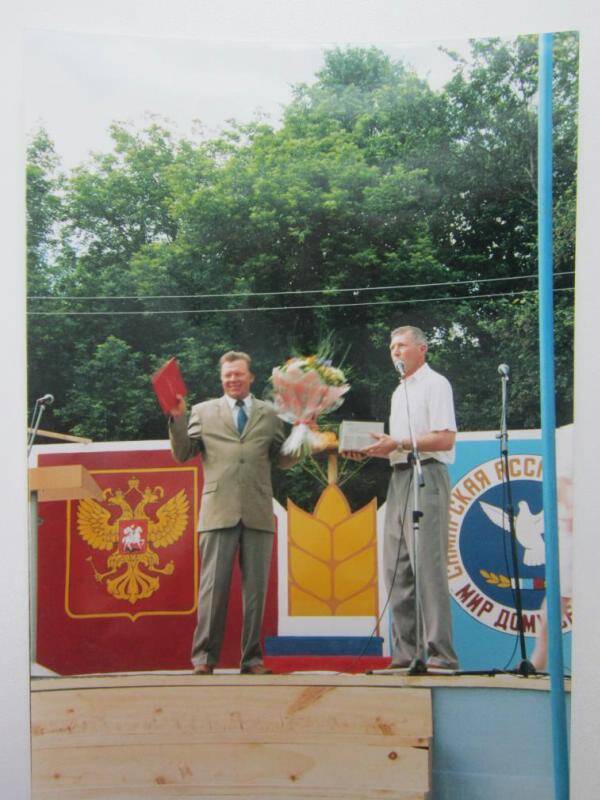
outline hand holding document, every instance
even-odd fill
[[[377,435],[382,435],[384,431],[384,425],[382,422],[368,421],[343,421],[340,426],[338,435],[339,439],[339,451],[344,456],[359,461],[370,456],[363,451],[373,444]]]
[[[172,358],[152,375],[151,381],[159,403],[164,413],[171,416],[179,416],[184,413],[186,408],[185,397],[188,392],[186,387],[176,358]]]

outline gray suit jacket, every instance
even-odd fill
[[[245,527],[272,532],[275,528],[272,504],[271,468],[274,461],[285,467],[296,463],[294,459],[280,455],[281,446],[285,438],[284,424],[270,405],[254,398],[249,418],[241,438],[234,425],[232,413],[225,397],[196,404],[192,408],[188,418],[184,416],[170,420],[169,431],[172,452],[176,461],[183,462],[200,453],[203,461],[205,479],[199,521],[199,531],[235,527],[241,520]]]

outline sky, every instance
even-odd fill
[[[107,129],[113,120],[141,127],[154,115],[167,120],[183,136],[191,135],[194,120],[200,121],[206,135],[216,134],[231,118],[243,123],[252,120],[259,112],[276,127],[283,108],[292,98],[292,86],[302,82],[310,83],[323,64],[324,49],[321,45],[278,42],[217,42],[186,38],[161,38],[93,35],[46,31],[28,31],[25,42],[24,85],[26,128],[29,134],[40,126],[45,128],[54,142],[63,166],[69,169],[86,160],[91,151],[105,151],[111,147]],[[389,56],[412,67],[435,88],[440,88],[452,75],[452,63],[435,42],[426,46],[380,46]],[[463,54],[469,52],[466,40],[444,43]]]

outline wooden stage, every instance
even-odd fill
[[[548,678],[456,676],[359,675],[300,673],[256,677],[220,672],[202,678],[188,673],[143,673],[73,677],[32,678],[31,686],[32,742],[32,797],[36,800],[143,800],[155,798],[211,798],[346,799],[395,798],[402,800],[446,797],[443,778],[437,793],[432,786],[433,719],[431,694],[442,690],[451,692],[480,689],[502,694],[501,707],[509,693],[547,694]],[[488,696],[477,692],[470,697]]]

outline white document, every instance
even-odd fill
[[[374,443],[375,441],[371,434],[384,434],[384,423],[373,421],[343,421],[340,426],[338,434],[340,451],[355,451],[364,449]]]

